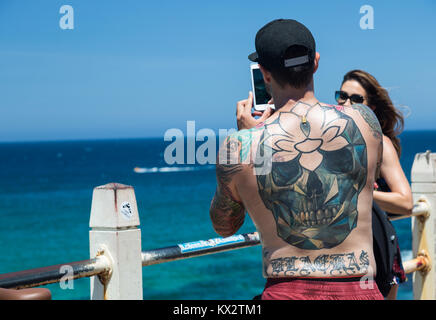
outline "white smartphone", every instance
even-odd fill
[[[271,99],[271,95],[267,92],[263,76],[259,68],[259,65],[255,63],[250,65],[251,76],[254,108],[257,111],[265,111],[268,107],[275,108],[273,104],[267,104]]]

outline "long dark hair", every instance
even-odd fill
[[[395,108],[390,98],[388,93],[371,74],[361,70],[352,70],[345,75],[342,84],[349,80],[355,80],[365,89],[367,97],[368,105],[369,107],[374,108],[374,112],[380,124],[383,134],[390,138],[394,146],[399,158],[401,154],[401,147],[398,135],[403,131],[404,125],[404,118],[401,112]]]

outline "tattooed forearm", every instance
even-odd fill
[[[217,189],[211,205],[210,214],[211,219],[216,232],[222,236],[229,236],[235,233],[242,225],[244,221],[245,215],[245,209],[241,203],[232,199],[228,196],[224,195]]]
[[[214,197],[211,204],[210,215],[213,225],[217,233],[223,236],[229,236],[235,233],[243,224],[245,216],[245,210],[243,204],[235,199],[235,197],[230,186],[235,175],[242,170],[242,165],[235,161],[240,148],[240,141],[231,137],[226,140],[223,150],[220,150],[220,156],[216,168],[218,186]]]
[[[299,276],[306,277],[311,275],[316,272],[321,272],[323,275],[332,276],[358,275],[367,273],[369,265],[368,253],[366,251],[362,250],[358,258],[355,256],[354,252],[341,254],[325,254],[317,256],[313,261],[307,256],[298,257],[298,256],[285,257],[271,260],[270,263],[273,276]]]

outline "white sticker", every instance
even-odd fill
[[[124,218],[128,220],[130,220],[133,214],[132,211],[131,204],[128,202],[126,201],[121,204],[120,211]]]

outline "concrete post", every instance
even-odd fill
[[[142,275],[141,235],[139,218],[135,194],[133,187],[116,183],[110,183],[95,188],[93,194],[90,221],[90,258],[100,255],[105,255],[111,262],[112,267],[110,273],[103,276],[91,276],[91,300],[128,300],[143,300]]]
[[[413,292],[415,300],[432,300],[436,299],[436,288],[435,284],[436,278],[436,260],[435,244],[436,238],[435,234],[436,212],[434,208],[436,208],[436,153],[427,152],[416,154],[412,168],[411,174],[413,199],[414,203],[421,202],[427,203],[429,207],[429,215],[419,216],[412,218],[412,243],[413,257],[422,256],[426,257],[431,265],[423,270],[413,273]]]

